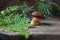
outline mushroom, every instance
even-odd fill
[[[45,19],[45,17],[41,12],[35,11],[33,12],[32,13],[32,19],[30,24],[35,25],[36,25],[40,24],[42,19]]]

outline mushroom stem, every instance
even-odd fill
[[[32,26],[33,25],[37,25],[41,23],[41,19],[36,17],[33,17],[31,21]]]

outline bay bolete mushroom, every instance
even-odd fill
[[[33,12],[32,13],[32,18],[31,23],[32,25],[36,25],[40,24],[42,19],[45,19],[45,17],[41,12],[35,11]]]

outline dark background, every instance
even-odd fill
[[[0,10],[4,9],[8,6],[11,5],[15,5],[25,0],[0,0]],[[60,0],[51,0],[54,2],[60,5]],[[36,2],[36,0],[30,0],[27,2],[32,2],[30,1],[35,2]]]

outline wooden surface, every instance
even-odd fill
[[[41,24],[37,26],[34,26],[34,28],[29,28],[27,31],[31,34],[41,34],[46,35],[44,34],[55,35],[60,35],[60,20],[52,19],[54,20],[43,20]],[[17,33],[12,31],[5,31],[7,30],[4,31],[0,29],[0,33],[8,35],[17,35]]]
[[[30,28],[27,30],[30,34],[30,38],[29,36],[28,40],[60,40],[60,20],[52,19],[54,20],[43,20],[41,24],[38,26],[34,26],[34,28]],[[20,35],[21,36],[17,35],[17,33],[12,31],[8,31],[4,30],[6,31],[1,30],[2,28],[0,30],[0,40],[26,40],[26,38],[25,37]]]
[[[43,34],[56,35],[60,35],[60,21],[54,20],[45,20],[41,22],[43,23],[38,26],[35,26],[35,28],[31,28],[28,30],[30,33],[31,34]]]

